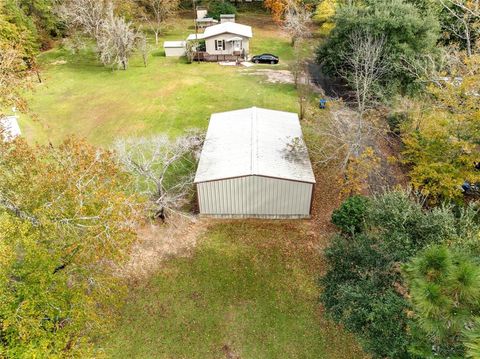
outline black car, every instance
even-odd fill
[[[259,63],[278,64],[279,62],[279,57],[276,56],[271,54],[261,54],[263,55],[259,55],[252,57],[251,61],[257,64]]]

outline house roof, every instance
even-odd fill
[[[204,38],[212,37],[220,34],[227,33],[233,34],[245,37],[251,38],[253,37],[252,28],[251,26],[230,22],[226,22],[220,24],[211,26],[206,28],[204,34]]]
[[[252,27],[250,26],[240,24],[231,22],[227,22],[205,28],[204,33],[200,34],[191,34],[187,37],[187,41],[191,41],[196,39],[201,40],[205,39],[222,34],[227,33],[240,36],[251,38],[253,37]]]
[[[185,41],[165,41],[163,46],[165,47],[163,48],[181,48],[185,47]]]
[[[298,114],[258,108],[253,108],[213,114],[211,118],[195,179],[195,183],[206,182],[216,180],[254,175],[311,183],[316,183],[307,149],[304,143]]]
[[[8,117],[1,118],[0,121],[0,126],[2,126],[6,132],[4,135],[5,139],[6,140],[10,140],[15,138],[21,135],[21,131],[16,116],[6,116]]]
[[[204,34],[191,34],[187,37],[187,41],[191,41],[197,39],[197,40],[201,40],[204,39]]]
[[[196,22],[201,23],[203,22],[208,23],[218,23],[218,20],[215,19],[210,17],[206,17],[202,18],[196,19]]]

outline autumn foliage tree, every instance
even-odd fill
[[[7,358],[41,358],[92,357],[91,334],[98,334],[107,327],[113,306],[120,296],[122,285],[113,274],[114,268],[122,263],[135,236],[135,227],[138,219],[139,199],[129,193],[130,179],[117,165],[111,153],[91,146],[82,141],[69,139],[57,147],[52,145],[33,147],[18,139],[8,143],[0,142],[0,272],[0,356]]]
[[[430,196],[432,200],[457,199],[462,196],[460,188],[464,181],[475,183],[480,182],[480,172],[475,167],[475,163],[480,161],[480,58],[478,55],[466,59],[460,71],[445,80],[442,85],[431,85],[428,89],[433,103],[428,102],[427,107],[414,112],[402,126],[402,136],[405,147],[403,154],[405,163],[410,166],[410,176],[412,184],[424,194]]]
[[[265,0],[264,5],[271,13],[274,20],[278,22],[282,22],[287,11],[289,6],[293,5],[298,6],[302,8],[306,11],[313,11],[316,5],[320,1],[314,0]]]

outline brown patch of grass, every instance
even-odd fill
[[[206,231],[208,227],[208,221],[204,219],[184,218],[179,216],[175,218],[172,218],[170,224],[148,224],[138,230],[138,240],[132,249],[132,253],[128,262],[121,270],[121,275],[129,279],[136,281],[146,279],[157,270],[158,270],[162,262],[170,258],[186,256],[190,254],[195,247],[199,239]]]

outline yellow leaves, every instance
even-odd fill
[[[314,17],[314,20],[319,22],[320,24],[319,34],[326,37],[332,31],[335,26],[333,19],[336,13],[336,8],[338,4],[338,0],[323,0],[317,7]]]
[[[403,154],[406,164],[411,166],[410,176],[412,184],[425,195],[430,195],[432,200],[451,199],[459,199],[463,196],[460,188],[464,181],[475,183],[480,181],[480,172],[474,168],[474,163],[480,160],[480,90],[480,57],[474,56],[465,60],[465,65],[453,78],[447,78],[441,86],[432,85],[427,89],[433,98],[431,102],[424,103],[422,108],[410,112],[410,118],[402,127],[402,137],[405,147]]]
[[[348,164],[342,180],[342,189],[340,194],[341,196],[348,195],[360,194],[364,193],[366,189],[368,176],[380,165],[380,159],[376,154],[372,147],[367,147],[360,155],[359,157],[351,159]]]
[[[104,319],[100,312],[109,307],[119,292],[119,283],[112,272],[112,267],[121,263],[135,237],[132,224],[138,220],[139,199],[128,192],[130,185],[130,177],[120,170],[111,152],[92,147],[83,141],[70,138],[59,146],[40,146],[33,148],[22,140],[0,144],[0,199],[9,201],[11,208],[0,205],[0,317],[8,323],[8,345],[12,351],[7,355],[13,357],[63,357],[87,352],[89,347],[87,335],[104,327]],[[29,217],[35,218],[39,223],[32,224]],[[77,342],[84,343],[79,346],[70,344]]]

